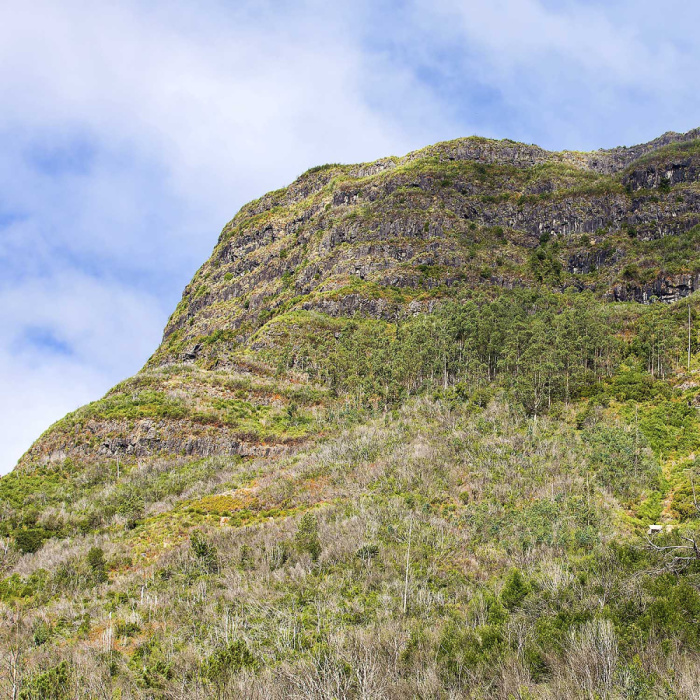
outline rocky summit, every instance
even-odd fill
[[[211,257],[198,270],[166,325],[162,343],[139,373],[48,428],[0,483],[0,681],[14,697],[225,698],[698,697],[700,680],[700,438],[700,322],[700,129],[632,147],[583,153],[470,137],[359,165],[330,164],[310,169],[289,186],[245,205],[223,229]]]

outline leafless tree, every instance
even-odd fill
[[[21,685],[22,674],[21,667],[23,655],[26,648],[26,640],[22,632],[24,621],[21,608],[17,607],[13,610],[10,610],[7,619],[11,627],[10,633],[6,650],[2,655],[2,681],[8,692],[6,696],[14,700],[18,698]]]
[[[646,539],[649,547],[653,550],[668,557],[663,568],[674,573],[679,573],[684,570],[694,561],[700,561],[700,537],[695,533],[678,536],[686,543],[662,546],[656,545],[648,535]],[[697,516],[700,517],[700,504],[697,495],[693,477],[690,478],[693,494],[693,503]]]

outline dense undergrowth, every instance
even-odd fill
[[[48,667],[67,695],[110,696],[117,687],[122,696],[171,697],[332,697],[551,696],[693,697],[696,687],[700,571],[695,565],[673,574],[663,553],[649,549],[641,535],[651,503],[666,495],[659,460],[647,441],[610,409],[598,407],[579,430],[575,410],[534,421],[498,395],[484,408],[416,398],[392,415],[378,416],[310,451],[297,454],[275,465],[259,465],[254,494],[259,503],[281,502],[304,518],[268,517],[248,528],[232,527],[217,515],[198,522],[209,527],[163,556],[134,564],[131,539],[136,531],[119,537],[91,536],[65,547],[48,547],[23,558],[2,588],[10,646],[27,654],[25,697],[47,680]],[[219,478],[249,484],[250,465],[217,462]]]
[[[269,458],[163,456],[148,460],[51,462],[0,479],[3,578],[0,582],[0,685],[24,698],[385,697],[554,697],[695,698],[700,690],[700,562],[688,544],[698,537],[699,451],[696,300],[649,307],[605,304],[586,294],[553,294],[523,290],[470,298],[396,323],[295,311],[275,317],[259,332],[257,349],[239,357],[270,368],[265,378],[225,384],[224,373],[203,374],[221,396],[207,399],[219,425],[279,415],[279,434],[304,428],[306,446]],[[202,399],[183,398],[179,382],[195,368],[170,369],[136,378],[68,420],[71,430],[88,420],[184,419],[202,411]],[[278,403],[258,408],[254,397],[274,395]],[[646,528],[659,522],[665,530],[649,539]],[[314,385],[288,383],[291,376],[307,376]]]
[[[604,299],[673,300],[697,287],[700,245],[697,132],[629,150],[557,154],[507,140],[461,139],[371,164],[312,167],[291,185],[244,206],[224,229],[212,256],[195,275],[169,322],[161,345],[141,372],[53,425],[0,483],[0,692],[12,698],[700,698],[700,326],[697,294],[673,304],[610,303]]]

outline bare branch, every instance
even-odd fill
[[[655,544],[646,536],[647,543],[656,551],[665,551],[683,549],[696,549],[692,546],[684,545],[680,545],[660,546]],[[690,541],[694,543],[694,540],[688,540]],[[687,539],[686,537],[682,539]]]

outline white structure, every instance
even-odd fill
[[[648,530],[648,534],[650,535],[658,533],[662,531],[663,527],[660,525],[650,525]]]

